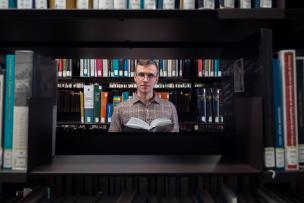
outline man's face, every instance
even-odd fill
[[[153,93],[153,89],[155,84],[157,83],[158,79],[157,69],[155,65],[144,66],[138,65],[136,69],[136,73],[134,77],[134,79],[137,85],[137,91],[138,89],[139,93],[146,94]]]

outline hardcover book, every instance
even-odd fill
[[[138,118],[132,117],[130,119],[124,127],[124,131],[127,132],[142,132],[146,131],[151,132],[169,132],[172,130],[173,126],[173,124],[171,120],[166,118],[158,118],[151,121],[150,125],[146,122]]]

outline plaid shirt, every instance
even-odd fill
[[[171,120],[174,125],[171,132],[179,132],[178,118],[176,108],[172,102],[163,100],[156,96],[150,101],[146,104],[139,99],[135,93],[132,98],[126,101],[122,102],[114,108],[114,111],[112,117],[111,126],[110,124],[109,132],[123,132],[123,126],[128,122],[131,117],[135,117],[141,119],[149,124],[151,123],[151,121],[157,118],[167,118]]]

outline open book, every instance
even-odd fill
[[[150,125],[144,121],[138,118],[132,117],[131,117],[124,127],[124,131],[129,132],[140,132],[144,131],[153,132],[169,132],[172,130],[173,126],[173,124],[171,120],[167,118],[158,118],[151,121]]]

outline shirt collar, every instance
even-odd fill
[[[161,98],[157,97],[154,91],[153,95],[153,99],[152,99],[151,103],[155,102],[156,103],[161,104],[162,101]],[[142,102],[141,101],[135,92],[133,96],[131,103],[132,101],[132,104],[134,104],[138,102]]]

